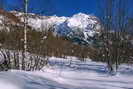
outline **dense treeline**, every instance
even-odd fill
[[[47,31],[45,30],[43,31],[39,31],[28,29],[27,35],[28,43],[27,41],[28,45],[27,43],[28,48],[28,52],[35,54],[41,55],[54,56],[58,57],[73,56],[79,57],[84,59],[85,58],[89,57],[90,51],[91,50],[95,52],[95,50],[91,46],[89,47],[82,45],[77,44],[72,42],[66,38],[65,37],[55,36],[51,30],[52,28]],[[0,33],[0,38],[1,48],[12,50],[21,50],[19,51],[23,50],[23,29],[21,28],[22,29],[16,28],[16,30],[13,26],[13,30],[12,30],[8,32],[4,31],[6,30],[1,30]]]
[[[28,55],[28,59],[26,56],[26,60],[23,58],[25,58],[24,51],[24,42],[23,38],[24,35],[23,28],[17,27],[18,26],[14,27],[9,31],[5,30],[1,30],[0,33],[0,41],[1,47],[0,45],[1,51],[0,49],[1,55],[2,56],[3,56],[5,61],[1,64],[0,65],[0,69],[2,70],[13,69],[17,69],[30,70],[39,69],[44,66],[47,64],[48,59],[47,57],[53,56],[58,57],[60,57],[64,58],[68,56],[74,56],[78,57],[79,60],[84,61],[85,58],[92,57],[94,56],[93,51],[95,54],[95,50],[91,47],[82,46],[72,42],[63,37],[57,36],[54,35],[52,31],[51,33],[52,28],[51,28],[48,30],[38,31],[31,29],[27,29],[27,44],[28,50],[27,48],[27,53],[38,55],[40,56],[34,56]],[[45,59],[42,59],[43,57]],[[20,66],[24,65],[23,66],[23,67]],[[23,61],[24,59],[24,62],[21,61]],[[41,56],[42,58],[40,58]],[[42,65],[43,62],[43,66]],[[39,61],[40,60],[42,61]]]
[[[108,35],[110,37],[108,40],[106,39],[107,33],[103,31],[99,36],[95,37],[96,44],[88,46],[84,45],[80,45],[76,43],[74,43],[70,40],[67,39],[67,38],[59,36],[55,36],[52,31],[53,28],[48,29],[50,30],[37,31],[37,30],[28,29],[27,35],[28,43],[27,41],[28,48],[28,52],[31,53],[41,55],[54,56],[58,57],[73,56],[79,57],[84,59],[89,57],[95,60],[99,60],[99,58],[101,62],[103,60],[99,54],[103,55],[103,57],[105,53],[101,53],[105,51],[102,49],[105,44],[106,46],[106,40],[108,41],[108,45],[110,48],[110,50],[112,50],[112,53],[116,52],[114,49],[116,48],[111,48],[112,47],[116,46],[117,49],[118,47],[119,48],[124,56],[125,57],[131,55],[132,57],[132,42],[131,42],[133,37],[127,33],[128,34],[124,33],[124,38],[121,37],[123,36],[120,36],[116,39],[116,33],[112,32],[109,32]],[[21,28],[16,27],[16,30],[14,26],[12,31],[11,29],[9,32],[6,32],[6,30],[1,30],[0,33],[0,38],[1,48],[6,49],[13,50],[17,50],[22,51],[23,49],[23,29]],[[117,34],[120,34],[119,31]]]

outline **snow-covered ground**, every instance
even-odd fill
[[[93,62],[90,60],[83,62],[76,60],[76,58],[72,57],[73,58],[69,57],[68,59],[63,59],[59,58],[51,57],[49,61],[49,63],[50,65],[45,67],[41,70],[40,71],[28,72],[15,70],[11,70],[7,72],[0,72],[0,89],[133,89],[133,70],[132,66],[125,65],[121,65],[119,69],[117,74],[113,75],[109,75],[107,72],[106,68],[106,64],[102,63]]]

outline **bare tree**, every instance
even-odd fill
[[[119,65],[122,58],[122,56],[123,50],[120,49],[125,48],[126,48],[126,47],[125,43],[127,39],[126,38],[126,27],[127,19],[128,15],[126,14],[128,10],[127,7],[128,4],[127,3],[128,0],[103,0],[102,4],[103,6],[101,12],[102,10],[100,17],[104,28],[103,33],[101,40],[103,41],[103,46],[102,51],[103,49],[103,54],[101,54],[105,57],[103,57],[106,62],[107,62],[109,71],[110,72],[114,71],[113,65],[115,64],[116,68],[115,66],[116,71],[118,69],[118,65]]]

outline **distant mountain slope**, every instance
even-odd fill
[[[5,17],[11,21],[9,22],[20,23],[21,22],[19,18],[16,17],[16,16],[9,12],[3,11],[5,10],[0,9],[0,15]]]

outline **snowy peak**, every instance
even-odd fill
[[[84,14],[82,13],[78,13],[80,14],[76,14],[69,19],[68,22],[69,23],[68,26],[73,27],[86,28],[88,24],[96,24],[97,22],[97,18],[93,16]]]
[[[101,24],[98,18],[94,16],[81,13],[77,14],[76,14],[71,17],[70,17],[62,23],[55,26],[55,33],[60,35],[63,36],[67,37],[74,40],[75,41],[82,44],[92,44],[93,39],[95,35],[100,33],[101,29]]]
[[[87,35],[92,36],[94,36],[90,33],[96,32],[99,32],[97,31],[102,29],[100,29],[101,27],[100,22],[98,18],[94,16],[85,14],[83,13],[78,13],[80,14],[76,14],[69,19],[68,21],[68,25],[69,27],[73,27],[78,29],[78,28],[83,30],[85,34],[88,33],[90,34]]]

